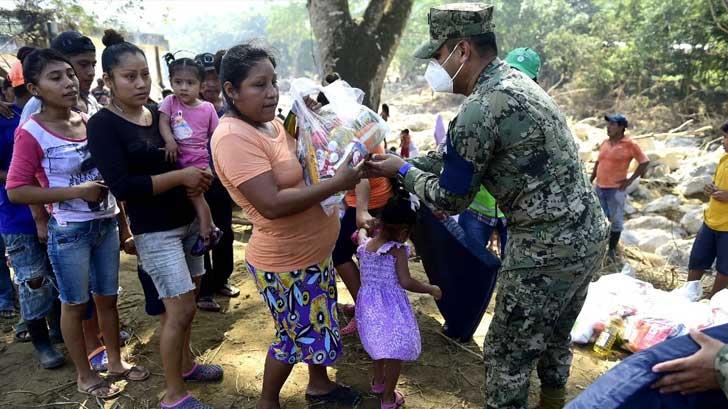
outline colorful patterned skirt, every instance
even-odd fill
[[[269,354],[277,360],[290,364],[302,363],[311,364],[330,365],[341,355],[342,345],[338,327],[336,306],[337,296],[335,273],[331,257],[327,257],[324,261],[299,270],[280,273],[273,273],[260,270],[247,263],[248,270],[254,278],[259,292],[274,318],[276,329],[276,336],[269,349]]]

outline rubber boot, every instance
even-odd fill
[[[51,310],[47,316],[48,328],[49,326],[50,339],[53,344],[59,344],[63,343],[63,339],[60,324],[61,304],[59,300],[55,300],[53,306]]]
[[[609,241],[608,256],[610,259],[615,260],[617,255],[617,246],[618,246],[621,234],[621,231],[614,231],[610,233]]]
[[[565,388],[554,388],[546,387],[542,385],[541,390],[539,406],[536,408],[543,409],[561,409],[565,406],[566,402],[566,392]]]
[[[65,357],[55,349],[51,343],[45,318],[36,320],[27,321],[28,330],[31,336],[32,342],[35,349],[37,357],[41,365],[45,369],[50,369],[59,367],[63,365],[65,361]]]

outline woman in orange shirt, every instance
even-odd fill
[[[319,202],[337,192],[354,188],[361,178],[361,167],[342,166],[334,177],[316,185],[306,186],[303,180],[303,171],[296,155],[296,142],[275,116],[279,95],[274,59],[267,50],[243,43],[228,50],[222,59],[220,76],[228,109],[213,134],[211,148],[217,174],[235,202],[242,208],[253,225],[253,233],[246,250],[247,267],[275,321],[276,335],[266,359],[261,398],[257,402],[257,409],[280,408],[279,393],[295,363],[303,362],[309,366],[309,379],[305,398],[312,402],[339,402],[350,405],[359,401],[359,394],[349,388],[335,383],[328,378],[326,368],[341,355],[341,343],[336,314],[336,284],[331,255],[339,230],[338,214],[326,215]]]

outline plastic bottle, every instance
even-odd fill
[[[610,355],[614,345],[617,340],[621,335],[624,329],[624,320],[618,316],[613,316],[610,320],[596,340],[594,344],[593,350],[600,358],[606,358]]]

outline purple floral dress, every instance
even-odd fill
[[[394,247],[404,248],[409,256],[409,246],[399,242],[387,242],[375,252],[366,251],[366,242],[358,247],[357,252],[360,263],[361,285],[356,302],[356,317],[359,335],[364,348],[373,360],[390,359],[412,361],[417,359],[421,351],[421,340],[417,322],[405,290],[400,286],[395,268],[396,258],[388,252]]]

